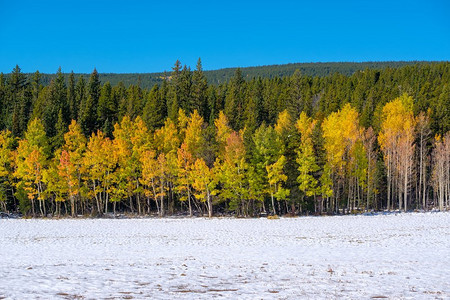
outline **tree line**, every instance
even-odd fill
[[[317,63],[293,63],[278,65],[271,65],[240,68],[243,77],[246,79],[259,78],[269,78],[291,76],[298,70],[304,75],[315,77],[323,77],[338,73],[348,76],[350,76],[356,72],[368,69],[377,70],[387,68],[398,68],[404,66],[435,64],[440,63],[436,61],[387,61],[383,62],[339,62]],[[127,87],[130,85],[138,85],[142,88],[146,89],[150,89],[156,84],[160,85],[171,73],[166,71],[165,72],[145,73],[99,73],[99,78],[101,82],[109,82],[114,86],[121,82]],[[236,68],[225,68],[223,69],[203,71],[208,82],[216,85],[228,82],[235,74]],[[40,73],[40,83],[44,85],[49,85],[52,80],[55,80],[57,74]],[[89,77],[89,74],[82,74],[78,73],[73,75],[77,78],[81,76]],[[64,79],[67,81],[71,75],[68,73],[63,73]],[[33,74],[25,74],[29,77]],[[6,74],[6,79],[9,75],[10,74]]]
[[[133,85],[101,83],[95,69],[86,81],[82,75],[76,79],[72,72],[66,81],[60,69],[53,80],[44,87],[40,82],[40,72],[26,77],[17,65],[7,79],[0,73],[0,209],[34,215],[102,215],[108,212],[127,212],[141,215],[155,213],[159,215],[182,213],[207,215],[231,213],[241,216],[252,216],[261,214],[344,213],[365,210],[447,209],[450,203],[450,124],[449,63],[410,66],[361,71],[349,76],[338,74],[322,77],[312,77],[296,72],[291,76],[245,80],[239,68],[228,82],[218,85],[208,84],[199,58],[195,71],[177,61],[171,74],[149,90]]]

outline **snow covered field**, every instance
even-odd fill
[[[133,219],[111,220],[103,219],[65,220],[0,220],[0,299],[60,298],[65,299],[134,299],[150,297],[154,299],[192,298],[287,299],[347,298],[450,299],[450,213],[428,213],[404,214],[394,215],[319,217],[305,217],[275,220],[259,219]]]

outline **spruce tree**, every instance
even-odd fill
[[[150,131],[154,131],[156,129],[160,127],[164,124],[164,112],[163,114],[164,104],[165,104],[161,96],[160,90],[158,86],[159,85],[155,85],[148,94],[146,103],[143,110],[143,119],[147,126]]]
[[[77,118],[77,106],[76,95],[75,78],[74,73],[72,70],[69,76],[67,88],[67,101],[69,113],[68,114],[68,119],[72,120],[76,120]]]
[[[225,103],[225,113],[229,120],[230,125],[234,130],[238,130],[243,128],[244,110],[244,92],[245,82],[242,76],[241,68],[237,68],[235,72],[234,76],[231,80],[226,94]]]
[[[88,136],[99,128],[97,120],[97,113],[98,99],[99,101],[101,87],[98,73],[95,68],[91,75],[87,87],[87,96],[85,99],[85,101],[80,103],[80,109],[79,122],[85,135]]]
[[[201,60],[199,57],[197,64],[196,69],[193,73],[192,80],[191,107],[192,110],[197,110],[202,117],[206,120],[207,114],[207,92],[208,86],[206,78],[203,72]]]

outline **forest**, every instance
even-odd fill
[[[389,67],[394,68],[411,65],[415,65],[434,64],[439,63],[434,61],[387,61],[385,62],[338,62],[316,63],[295,63],[279,65],[272,65],[249,67],[242,67],[240,70],[244,79],[260,78],[269,78],[291,76],[298,70],[304,75],[322,77],[338,73],[349,76],[358,71],[362,71],[366,69],[381,69]],[[144,89],[150,89],[156,84],[161,85],[165,79],[170,76],[170,72],[145,73],[99,73],[99,80],[102,82],[108,82],[112,85],[116,85],[121,82],[127,87],[130,85],[138,85]],[[217,85],[228,82],[235,74],[236,68],[225,68],[223,69],[203,71],[208,83]],[[47,85],[56,78],[56,74],[52,74],[40,73],[40,84]],[[83,74],[79,73],[73,75],[77,77],[82,76],[89,77],[89,74]],[[69,79],[70,73],[63,73],[65,80]],[[24,74],[28,76],[32,76],[32,74]]]
[[[334,73],[322,76],[304,74],[300,69],[290,75],[245,77],[240,69],[235,69],[230,79],[220,83],[208,81],[199,58],[195,71],[177,60],[171,71],[150,89],[137,84],[101,82],[96,69],[88,76],[62,73],[61,67],[49,82],[44,82],[40,73],[26,74],[17,66],[8,75],[0,74],[0,211],[13,212],[31,216],[100,216],[108,214],[151,215],[231,215],[246,217],[263,215],[342,214],[384,210],[447,210],[450,204],[450,62],[428,63],[368,68],[350,73]]]

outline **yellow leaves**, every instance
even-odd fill
[[[291,117],[287,110],[283,110],[278,116],[278,119],[276,124],[275,126],[275,130],[279,136],[283,136],[284,135],[288,132],[292,130],[293,124],[292,118]]]
[[[77,195],[78,193],[79,181],[78,177],[77,168],[72,162],[70,154],[67,150],[63,150],[60,155],[59,162],[57,167],[58,171],[58,175],[60,176],[63,181],[69,195],[70,196]],[[57,180],[54,177],[53,180]]]
[[[314,128],[317,122],[318,121],[314,120],[306,115],[306,113],[302,111],[298,120],[296,124],[296,126],[300,134],[301,134],[302,142],[306,141],[307,139],[311,139],[311,136]]]
[[[354,146],[356,141],[360,138],[359,117],[357,111],[348,104],[346,104],[342,110],[330,114],[324,121],[322,125],[323,132],[323,136],[325,140],[324,146],[327,153],[327,159],[330,164],[331,169],[336,171],[342,175],[346,160],[345,157]]]
[[[86,148],[86,139],[83,133],[82,134],[81,126],[74,120],[73,119],[70,125],[69,124],[69,128],[68,132],[64,135],[65,144],[63,147],[64,149],[73,153],[77,153],[76,156],[79,160],[80,159]]]
[[[233,130],[229,127],[227,116],[221,111],[219,112],[219,116],[214,122],[215,126],[217,130],[217,135],[216,137],[219,144],[219,151],[221,155],[223,155],[225,146],[228,138]]]
[[[176,126],[172,120],[169,118],[167,118],[163,127],[155,131],[154,138],[155,146],[158,151],[167,154],[171,152],[176,152],[177,147],[178,148],[180,143]]]
[[[3,177],[8,177],[8,176],[10,172],[10,167],[13,162],[13,156],[12,145],[14,140],[12,136],[10,131],[6,130],[7,131],[1,131],[0,134],[0,178]]]
[[[283,169],[286,162],[286,158],[283,154],[275,163],[266,166],[267,173],[269,185],[270,193],[279,200],[284,199],[290,194],[290,190],[283,188],[282,184],[286,182],[287,176],[283,173]]]
[[[114,155],[112,155],[111,151],[112,147],[112,143],[110,139],[106,137],[101,131],[97,131],[97,134],[92,134],[87,145],[87,149],[84,158],[83,163],[88,179],[93,180],[101,179],[107,172],[111,170],[116,162]]]
[[[416,124],[416,120],[414,117],[412,109],[412,98],[405,94],[400,97],[395,99],[384,106],[382,112],[382,119],[381,130],[378,139],[380,146],[384,153],[387,162],[393,159],[393,156],[400,151],[412,152],[411,148],[414,138],[414,132]]]
[[[286,159],[284,155],[283,155],[274,163],[266,166],[267,173],[268,175],[268,181],[270,185],[273,185],[281,182],[285,182],[287,180],[287,176],[283,173],[283,169],[286,162]]]
[[[16,182],[16,186],[23,186],[27,192],[30,199],[34,199],[35,196],[40,194],[40,189],[43,178],[43,173],[44,169],[47,165],[48,153],[49,148],[43,125],[39,120],[36,119],[31,121],[25,134],[25,139],[20,141],[17,150],[15,159],[16,169],[13,175],[19,180]]]
[[[186,149],[194,158],[199,158],[203,147],[205,142],[203,137],[202,128],[204,122],[202,117],[198,114],[197,110],[194,110],[187,122],[187,127],[185,133],[184,143],[186,144]]]
[[[208,167],[203,159],[197,159],[192,167],[191,178],[192,176],[192,186],[195,190],[194,195],[198,200],[203,201],[207,201],[208,195],[216,194],[215,187],[215,183],[213,171]]]
[[[242,159],[244,158],[245,154],[245,150],[242,135],[235,132],[232,132],[229,136],[227,140],[227,143],[225,147],[225,161],[227,161],[231,163],[237,163]]]
[[[399,139],[411,139],[414,131],[415,123],[412,108],[412,98],[405,94],[400,97],[395,99],[384,106],[382,112],[382,118],[381,131],[378,138],[381,149],[384,151],[389,148],[390,149],[395,148]]]

